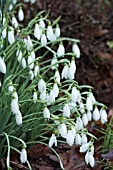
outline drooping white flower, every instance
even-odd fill
[[[61,74],[62,78],[63,80],[63,78],[67,79],[68,77],[68,66],[69,65],[65,64]]]
[[[89,143],[87,143],[83,144],[80,148],[80,152],[84,153],[85,152],[87,151],[89,147]]]
[[[18,17],[19,21],[23,21],[24,19],[24,13],[22,9],[22,7],[20,7],[18,13]]]
[[[70,63],[70,67],[73,71],[75,75],[76,72],[76,68],[75,59],[73,57]]]
[[[74,43],[72,47],[72,49],[73,53],[76,55],[76,58],[80,58],[80,50],[77,44]]]
[[[53,135],[50,137],[49,143],[49,147],[52,147],[54,143],[56,147],[57,145],[57,140],[55,134],[51,134]]]
[[[93,104],[92,99],[90,95],[88,95],[86,101],[86,107],[88,111],[92,111],[93,109]]]
[[[16,100],[18,103],[18,95],[16,91],[14,91],[13,94],[13,96]]]
[[[11,104],[11,110],[13,114],[18,114],[19,110],[19,106],[18,103],[16,99],[12,99]]]
[[[28,57],[28,64],[30,69],[33,69],[34,67],[34,63],[32,58],[30,54]]]
[[[0,57],[0,72],[4,73],[5,75],[6,73],[6,65],[3,59]]]
[[[60,30],[58,23],[55,30],[55,34],[56,38],[59,38],[60,36],[61,31]]]
[[[21,125],[22,123],[22,115],[20,111],[18,111],[18,112],[15,116],[17,125]]]
[[[73,134],[72,130],[68,130],[67,136],[66,137],[66,141],[69,146],[72,146],[74,144],[74,140],[75,136]]]
[[[21,50],[17,50],[16,55],[19,63],[21,61],[22,57],[22,51]]]
[[[96,106],[93,112],[93,118],[96,122],[97,121],[100,119],[100,113],[98,108]]]
[[[76,103],[71,101],[71,102],[68,103],[68,104],[70,108],[70,110],[72,110],[76,107]]]
[[[60,84],[60,74],[58,70],[57,71],[56,69],[55,74],[54,76],[57,83]]]
[[[40,28],[43,30],[45,28],[45,24],[43,19],[40,19],[39,24]]]
[[[87,115],[88,121],[91,121],[92,120],[92,116],[91,111],[87,111]]]
[[[107,115],[106,110],[102,108],[100,111],[100,115],[102,124],[106,123],[108,120],[107,119]]]
[[[41,44],[44,48],[47,44],[47,39],[45,33],[42,33],[41,40]]]
[[[55,102],[55,97],[54,92],[55,91],[51,90],[49,96],[49,102],[51,103]]]
[[[34,69],[34,76],[36,77],[38,73],[39,69],[39,67],[38,63],[37,63]]]
[[[11,27],[9,27],[8,30],[8,41],[10,44],[14,43],[15,40],[14,35],[14,29]]]
[[[81,142],[82,144],[86,144],[87,142],[87,138],[86,134],[82,134]]]
[[[89,163],[91,167],[94,167],[95,161],[93,156],[88,150],[85,156],[85,160],[87,165]]]
[[[75,139],[76,146],[77,145],[81,145],[81,138],[80,134],[76,134]]]
[[[34,74],[32,70],[29,71],[30,76],[30,80],[33,80],[34,78]]]
[[[85,110],[83,102],[81,100],[79,106],[80,107],[80,111],[83,115]]]
[[[5,39],[6,38],[7,30],[5,27],[2,32],[2,38]]]
[[[73,80],[75,77],[75,73],[73,69],[72,69],[70,65],[68,68],[68,76],[69,80]]]
[[[53,88],[54,96],[57,97],[58,97],[59,91],[59,89],[57,83],[54,83]]]
[[[62,43],[62,41],[59,45],[57,52],[57,56],[59,57],[63,57],[65,53],[65,49]]]
[[[42,31],[40,29],[38,24],[35,24],[34,33],[34,37],[38,39],[39,40],[40,40],[42,33]]]
[[[49,24],[47,28],[47,38],[49,41],[53,41],[54,39],[53,35],[54,37],[53,30],[53,29],[50,23]]]
[[[77,87],[73,87],[72,89],[71,96],[71,100],[76,103],[78,99],[79,93],[79,91],[75,88]]]
[[[46,99],[46,91],[44,91],[40,93],[40,100],[45,101]]]
[[[51,62],[52,67],[50,68],[53,70],[55,70],[58,66],[58,64],[56,64],[58,61],[56,57],[57,56],[54,56]]]
[[[70,117],[70,109],[68,104],[65,104],[63,108],[63,116],[68,117]]]
[[[87,126],[88,123],[88,119],[86,114],[83,114],[82,119],[84,126]]]
[[[17,20],[13,14],[12,20],[12,24],[16,29],[18,27],[18,23]]]
[[[33,100],[35,104],[37,100],[37,92],[35,90],[33,94]]]
[[[9,8],[8,8],[10,12],[13,8],[13,4],[10,4]]]
[[[47,91],[46,90],[46,84],[44,80],[42,79],[40,79],[38,83],[38,88],[39,92]]]
[[[50,112],[48,108],[46,106],[43,111],[44,118],[45,118],[49,119],[50,117]]]
[[[13,92],[14,88],[11,84],[8,86],[8,91],[11,92]]]
[[[13,0],[12,3],[15,4],[17,3],[17,0]]]
[[[30,54],[30,56],[31,56],[34,61],[36,57],[35,54],[35,53],[33,49]]]
[[[21,163],[26,163],[27,161],[27,154],[26,149],[22,149],[21,154],[20,152],[20,157]]]
[[[26,44],[28,51],[31,51],[33,48],[33,44],[31,39],[29,35],[28,34],[27,38],[24,38],[24,43]]]
[[[72,126],[71,128],[72,134],[73,132],[74,138],[75,138],[77,131],[77,126],[75,125],[76,126]]]
[[[67,128],[65,124],[63,123],[61,124],[60,124],[58,128],[59,130],[59,132],[63,138],[66,138],[67,134]]]
[[[83,129],[83,123],[80,117],[77,117],[76,121],[77,129],[79,130]]]
[[[26,68],[26,61],[24,57],[22,59],[22,67],[25,68]]]

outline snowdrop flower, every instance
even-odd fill
[[[60,36],[61,31],[60,30],[58,23],[55,30],[55,34],[56,38],[59,38]]]
[[[44,20],[40,19],[39,24],[39,25],[42,30],[46,27],[45,26]]]
[[[94,167],[95,162],[94,158],[91,153],[87,151],[86,155],[85,156],[85,160],[87,165],[89,163],[91,167]]]
[[[60,84],[60,74],[58,70],[57,69],[54,76],[57,83]]]
[[[87,143],[83,144],[80,148],[80,152],[84,153],[85,152],[87,151],[89,147],[89,143]]]
[[[0,57],[0,72],[4,73],[5,75],[6,73],[6,65],[3,59]]]
[[[37,62],[36,65],[34,69],[34,76],[36,77],[38,73],[39,69],[39,66]]]
[[[81,145],[81,138],[80,134],[76,134],[75,139],[76,146],[77,145]]]
[[[65,64],[61,74],[62,78],[63,80],[63,78],[67,79],[68,77],[68,66],[69,65]]]
[[[18,111],[18,112],[15,116],[17,125],[21,125],[22,123],[22,115],[20,111]]]
[[[87,138],[86,134],[82,134],[81,142],[82,144],[86,144],[87,142]]]
[[[51,62],[52,67],[50,68],[53,70],[55,70],[58,66],[58,64],[56,64],[58,61],[56,57],[57,56],[54,56]]]
[[[49,102],[51,103],[55,102],[55,97],[54,92],[55,91],[51,90],[49,96]]]
[[[9,27],[8,30],[8,41],[10,44],[14,43],[15,40],[14,35],[14,29],[11,27]]]
[[[29,71],[30,79],[31,80],[35,79],[34,78],[34,74],[32,70]]]
[[[9,8],[8,8],[10,12],[13,8],[13,4],[10,4]]]
[[[26,61],[24,57],[22,59],[22,67],[25,68],[26,68]]]
[[[53,41],[54,39],[53,35],[53,31],[50,21],[47,28],[47,36],[48,40]]]
[[[12,20],[12,24],[16,29],[18,27],[18,23],[14,15],[13,15]]]
[[[60,124],[58,128],[59,130],[59,132],[63,138],[66,138],[67,134],[67,128],[65,124],[63,123],[61,124]]]
[[[88,121],[91,121],[92,119],[92,115],[90,111],[88,111],[87,114]]]
[[[18,58],[17,57],[18,61],[19,62],[20,62],[22,58],[22,51],[21,50],[17,50],[16,55]]]
[[[105,110],[105,109],[102,108],[100,111],[100,115],[102,124],[106,123],[108,121],[107,118],[107,114]]]
[[[31,56],[34,61],[36,57],[35,55],[35,52],[32,50],[30,53]]]
[[[14,88],[11,83],[8,87],[8,91],[11,92],[13,92]]]
[[[45,118],[49,119],[50,117],[50,112],[48,108],[46,106],[43,111],[44,118]]]
[[[2,32],[2,38],[5,39],[6,38],[6,34],[7,30],[5,27]]]
[[[92,92],[90,94],[91,99],[93,104],[95,104],[96,100]]]
[[[13,94],[14,100],[15,98],[18,103],[18,95],[16,91],[14,91]]]
[[[72,146],[74,144],[74,140],[75,136],[73,134],[72,130],[68,130],[67,136],[66,137],[66,141],[69,146]]]
[[[54,96],[57,97],[58,97],[59,91],[59,89],[57,83],[54,83],[53,88]]]
[[[92,99],[90,95],[88,95],[86,101],[86,107],[88,111],[92,111],[93,109],[93,104]]]
[[[86,114],[83,114],[82,119],[82,121],[85,127],[88,123],[88,119]]]
[[[76,126],[72,126],[71,129],[72,132],[75,138],[77,131],[77,126],[75,125]]]
[[[19,109],[18,103],[16,99],[12,99],[11,104],[11,109],[12,113],[16,115],[17,113],[18,115]]]
[[[45,33],[42,33],[41,40],[41,44],[44,48],[47,44],[47,39]]]
[[[76,55],[76,58],[80,58],[80,50],[77,44],[74,43],[72,47],[72,49],[73,53]]]
[[[77,129],[79,130],[83,129],[83,123],[80,117],[77,117],[76,121]]]
[[[73,80],[75,76],[74,70],[70,67],[72,66],[69,66],[68,69],[68,76],[69,80]]]
[[[35,24],[34,33],[34,37],[38,39],[39,40],[40,40],[42,33],[42,31],[40,29],[38,24]]]
[[[79,105],[80,109],[80,112],[83,114],[85,110],[84,105],[82,101],[81,100]]]
[[[24,19],[24,13],[22,9],[22,7],[20,7],[18,13],[18,17],[19,21],[23,21]]]
[[[32,58],[30,54],[28,57],[28,64],[30,69],[33,69],[34,67],[34,63]]]
[[[40,100],[45,101],[46,99],[46,91],[44,91],[40,93]]]
[[[35,104],[37,100],[37,94],[36,89],[33,94],[33,100]]]
[[[70,102],[68,103],[70,110],[72,110],[76,107],[76,103],[72,102]]]
[[[65,49],[62,43],[62,41],[59,45],[57,52],[57,56],[60,57],[62,56],[63,57],[65,53]]]
[[[52,147],[54,143],[56,147],[57,145],[57,140],[55,134],[51,134],[53,135],[50,137],[49,143],[49,147]]]
[[[24,43],[26,44],[28,52],[29,50],[30,52],[33,48],[33,44],[31,39],[30,36],[27,36],[27,38],[24,38]]]
[[[27,161],[27,154],[26,149],[22,149],[21,154],[20,152],[20,157],[21,163],[26,163]]]
[[[100,115],[99,111],[97,107],[96,106],[93,112],[93,118],[96,122],[97,121],[100,119]]]
[[[12,3],[15,4],[17,3],[17,0],[13,0]]]
[[[93,143],[90,148],[90,151],[93,156],[94,154],[94,148]]]
[[[75,102],[76,103],[78,99],[79,95],[79,91],[75,88],[77,87],[73,87],[72,90],[71,94],[71,98],[72,102]]]
[[[76,70],[76,66],[74,57],[73,57],[70,64],[70,67],[73,71],[75,75]]]
[[[40,79],[38,83],[38,88],[39,92],[47,91],[46,90],[46,84],[44,80],[42,79]]]
[[[68,105],[69,104],[65,104],[63,108],[63,116],[68,117],[70,117],[70,109]]]

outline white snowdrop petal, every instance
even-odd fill
[[[82,134],[82,136],[81,140],[82,144],[86,144],[87,142],[87,138],[86,134]]]
[[[26,62],[25,58],[22,58],[22,67],[25,68],[26,66]]]
[[[106,109],[101,109],[100,111],[100,115],[102,124],[106,123],[108,121],[107,118],[107,114],[105,110]]]
[[[13,44],[15,40],[14,35],[14,30],[11,26],[8,31],[8,42],[11,44]]]
[[[93,112],[93,118],[96,122],[97,121],[100,119],[100,113],[97,107],[96,106]]]
[[[44,91],[40,93],[40,100],[45,101],[46,99],[46,91]]]
[[[21,163],[26,163],[27,161],[27,153],[25,149],[22,149],[21,154],[20,152],[20,157]]]
[[[59,89],[57,83],[54,83],[53,88],[54,96],[57,97],[58,97],[59,91]]]
[[[11,104],[11,110],[13,113],[14,114],[18,114],[19,110],[19,108],[18,103],[16,99],[12,99]]]
[[[75,139],[76,146],[77,145],[81,145],[81,138],[80,134],[76,134]]]
[[[65,49],[63,45],[64,44],[59,44],[59,46],[57,52],[57,56],[60,57],[62,56],[63,57],[65,53]]]
[[[34,64],[33,60],[31,56],[28,56],[28,64],[30,69],[33,69],[34,68]]]
[[[43,111],[44,118],[45,118],[49,119],[50,117],[50,112],[48,108],[46,106]]]
[[[41,44],[44,48],[47,44],[47,39],[45,34],[42,34],[41,39]]]
[[[57,69],[54,76],[58,84],[60,84],[60,74],[58,70]]]
[[[38,83],[38,88],[39,92],[47,91],[46,90],[46,84],[44,80],[42,79],[40,79]]]
[[[56,27],[55,32],[56,39],[57,38],[61,37],[60,36],[60,34],[61,32],[59,27]]]
[[[37,92],[35,90],[33,94],[33,100],[35,104],[37,100]]]
[[[55,134],[52,134],[52,135],[49,140],[49,147],[52,147],[53,145],[54,143],[56,147],[57,145],[57,140]]]
[[[23,21],[24,19],[24,13],[21,7],[18,12],[18,17],[19,21]]]
[[[77,44],[74,43],[72,47],[72,49],[73,53],[76,55],[76,58],[80,58],[80,50]]]
[[[87,144],[83,144],[80,148],[80,152],[84,153],[85,152],[87,151],[89,147],[89,143],[85,143]]]
[[[68,117],[70,117],[70,109],[68,105],[69,104],[65,104],[63,108],[63,116]]]
[[[14,116],[16,117],[16,121],[17,125],[21,125],[22,123],[22,115],[20,111],[18,111],[18,113]]]
[[[73,134],[72,130],[68,130],[67,136],[66,137],[66,141],[69,146],[72,146],[74,144],[74,140],[75,136]]]
[[[58,130],[59,128],[59,132],[63,138],[66,138],[67,134],[67,128],[65,124],[63,122],[61,125],[60,123]]]
[[[80,117],[77,117],[76,121],[77,129],[79,130],[83,129],[83,123]]]
[[[5,75],[6,73],[6,65],[3,59],[0,57],[0,72],[4,73]]]
[[[88,119],[86,114],[83,114],[82,119],[84,126],[87,126],[88,123]]]

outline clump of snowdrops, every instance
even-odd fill
[[[10,154],[11,150],[14,150],[20,154],[20,159],[21,163],[27,163],[30,170],[31,167],[27,158],[27,146],[31,144],[38,143],[48,145],[57,155],[60,161],[61,168],[64,169],[59,156],[52,147],[53,145],[57,146],[58,141],[66,142],[69,146],[75,145],[80,146],[80,152],[85,154],[85,159],[86,163],[93,167],[95,163],[94,156],[94,142],[95,136],[88,132],[87,127],[88,122],[94,120],[96,121],[101,120],[102,124],[107,122],[106,106],[96,101],[92,91],[92,87],[85,85],[80,85],[75,81],[76,71],[76,60],[80,58],[80,50],[78,46],[79,40],[62,37],[60,28],[58,22],[59,22],[59,18],[52,23],[48,18],[48,14],[44,16],[44,11],[37,14],[35,18],[31,20],[26,28],[23,28],[22,23],[24,19],[24,12],[21,5],[16,3],[18,2],[14,0],[9,3],[4,4],[4,12],[1,8],[0,15],[1,28],[0,31],[0,93],[1,98],[0,105],[0,156],[3,157],[7,154],[7,168],[10,169]],[[63,46],[69,42],[72,46],[72,51],[67,51],[65,46]],[[15,15],[16,4],[19,9]]]

